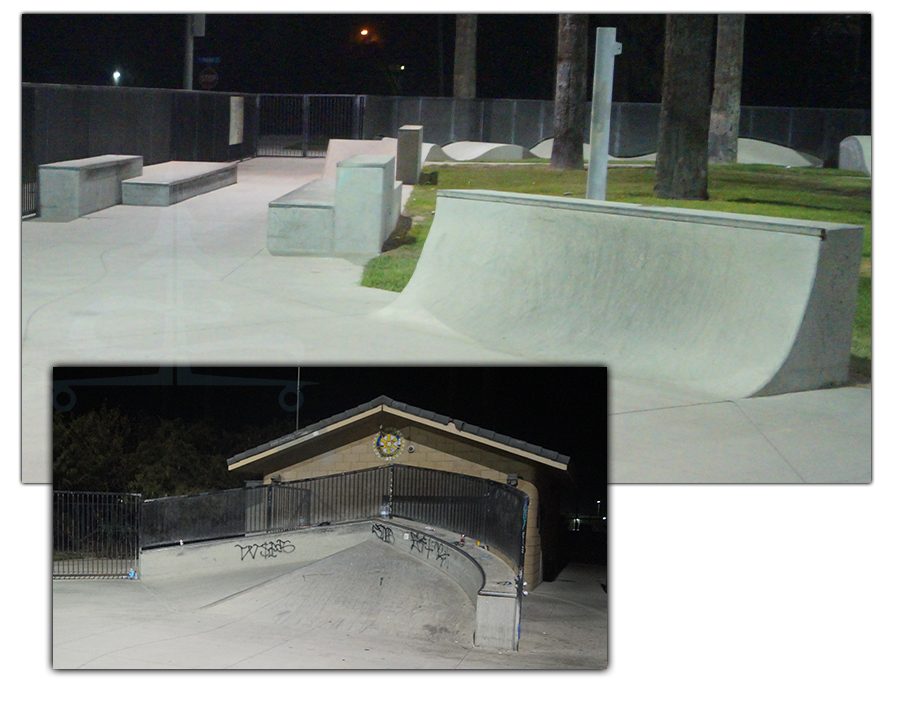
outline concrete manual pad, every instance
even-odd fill
[[[217,162],[198,162],[172,161],[145,167],[141,176],[122,181],[122,203],[126,205],[145,206],[167,206],[236,183],[238,162],[221,163]]]

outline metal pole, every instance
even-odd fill
[[[193,14],[187,14],[185,24],[185,52],[184,75],[184,90],[192,90],[193,74],[193,65],[194,61],[193,54],[193,38],[194,34],[193,25]]]
[[[614,56],[621,54],[622,45],[615,41],[616,28],[597,28],[590,137],[590,158],[588,174],[587,199],[606,200],[606,190],[610,128],[610,118],[614,68]]]

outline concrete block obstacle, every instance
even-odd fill
[[[81,216],[122,203],[122,191],[121,184],[123,180],[141,175],[143,168],[143,157],[138,155],[126,155],[108,154],[99,156],[40,165],[38,169],[39,189],[39,217],[45,220],[60,222],[72,221]]]
[[[172,161],[145,167],[141,175],[122,181],[122,203],[126,205],[168,206],[205,193],[237,183],[237,161],[228,163]]]
[[[856,171],[871,176],[871,136],[861,136],[850,136],[842,140],[839,146],[839,151],[838,168],[852,171]]]
[[[374,155],[392,156],[396,158],[397,154],[397,140],[379,139],[375,140],[330,139],[327,148],[322,178],[331,179],[336,178],[338,164],[345,160],[358,155]]]
[[[418,125],[405,125],[399,128],[397,146],[397,179],[407,185],[417,185],[421,171],[423,156],[423,127]]]
[[[370,258],[379,255],[384,242],[396,226],[399,219],[403,184],[395,180],[395,157],[388,155],[354,155],[336,164],[335,179],[324,178],[315,180],[270,202],[268,211],[267,248],[272,255],[296,255]]]
[[[500,192],[439,190],[435,218],[414,275],[396,300],[376,315],[452,329],[492,349],[533,358],[603,361],[620,377],[673,384],[720,400],[822,388],[847,381],[863,230],[861,226]]]
[[[458,534],[406,520],[378,518],[284,532],[263,534],[146,550],[141,553],[140,578],[152,586],[167,581],[209,582],[209,601],[226,599],[232,582],[229,578],[237,572],[258,574],[264,580],[298,569],[368,541],[378,541],[445,574],[458,584],[475,606],[475,629],[472,642],[477,646],[515,651],[518,645],[520,614],[515,572],[502,557],[480,545],[470,536],[461,546]]]

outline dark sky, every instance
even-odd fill
[[[206,35],[195,39],[195,75],[203,66],[199,59],[211,59],[219,80],[213,90],[242,92],[398,94],[416,96],[452,95],[455,16],[451,14],[402,15],[304,14],[206,15]],[[744,105],[870,108],[871,15],[750,15],[746,18],[743,96]],[[115,68],[123,72],[122,85],[162,88],[182,88],[184,58],[184,15],[65,15],[25,14],[22,18],[22,77],[24,82],[109,85]],[[557,16],[552,14],[478,15],[478,98],[553,99]],[[624,52],[616,60],[614,101],[658,103],[662,74],[664,15],[590,15],[591,57],[595,27],[615,27]],[[368,40],[359,39],[362,28],[369,29]]]
[[[581,476],[589,479],[584,488],[599,497],[605,496],[607,445],[607,387],[606,368],[573,366],[557,367],[300,367],[301,397],[298,426],[302,427],[356,407],[384,394],[392,399],[457,419],[568,455]],[[279,422],[280,436],[294,431],[298,422],[295,403],[298,367],[193,367],[99,368],[77,367],[54,369],[55,407],[65,413],[78,414],[105,403],[132,414],[147,414],[190,421],[204,419],[233,428]],[[228,457],[249,448],[222,449]]]

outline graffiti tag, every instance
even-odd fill
[[[393,532],[391,527],[379,524],[372,524],[372,531],[378,538],[387,543],[393,543],[394,539]]]
[[[441,542],[429,536],[424,535],[417,532],[410,532],[410,551],[415,550],[426,555],[426,559],[434,558],[443,568],[450,554],[446,546]]]
[[[258,556],[265,558],[272,558],[281,553],[291,553],[296,549],[289,540],[280,540],[271,541],[260,544],[254,544],[247,546],[243,546],[239,544],[234,545],[240,549],[241,561],[249,555],[252,560]]]

